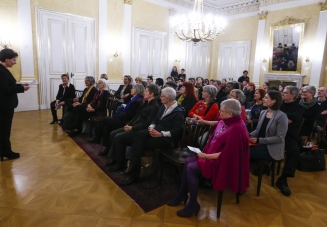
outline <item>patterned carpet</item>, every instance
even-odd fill
[[[176,174],[173,168],[165,167],[164,169],[163,178],[161,186],[159,184],[159,177],[150,176],[146,177],[140,178],[139,182],[128,186],[119,186],[120,181],[127,177],[122,175],[118,172],[109,172],[105,164],[108,160],[107,158],[102,156],[98,156],[98,153],[104,150],[104,147],[98,144],[92,144],[87,142],[86,139],[90,136],[87,134],[81,134],[72,138],[77,145],[95,162],[102,171],[125,192],[144,212],[148,212],[153,210],[163,205],[175,195],[177,191],[178,187],[178,182],[176,178]],[[149,172],[146,168],[141,171],[144,173]]]

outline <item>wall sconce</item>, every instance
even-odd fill
[[[11,45],[10,41],[0,41],[0,46],[5,49],[6,48],[10,47]]]
[[[179,59],[175,59],[175,62],[180,62],[181,60],[181,58],[177,58]]]
[[[114,57],[118,57],[119,56],[119,52],[117,50],[113,55]]]
[[[264,57],[262,62],[264,63],[268,62],[267,61]]]
[[[308,62],[306,63],[310,62],[310,58],[308,57],[306,57],[305,60],[305,62]]]

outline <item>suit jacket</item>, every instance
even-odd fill
[[[16,84],[16,80],[15,79],[9,70],[1,64],[0,65],[0,80],[1,78],[0,87],[0,109],[13,109],[17,107],[18,105],[18,100],[17,93],[24,93],[24,87],[20,84]]]
[[[95,99],[93,99],[93,102],[96,102],[93,104],[93,108],[94,108],[96,113],[98,114],[102,114],[106,109],[107,102],[110,94],[109,91],[105,90],[104,90],[102,95],[99,96]],[[100,90],[99,89],[97,93],[100,94]]]
[[[283,112],[279,110],[276,110],[273,115],[269,121],[267,125],[265,138],[258,138],[259,144],[266,144],[270,155],[273,159],[278,160],[279,160],[283,159],[284,155],[285,147],[285,138],[288,128],[288,120],[287,115]],[[251,138],[252,137],[258,137],[259,132],[268,110],[265,110],[261,111],[258,123],[256,130],[250,133]]]
[[[135,116],[143,101],[143,97],[142,95],[138,95],[140,96],[136,97],[130,101],[130,105],[128,106],[127,110],[120,115],[119,118],[120,119],[125,122],[127,123],[130,120]]]
[[[132,130],[135,131],[137,131],[145,129],[148,127],[158,112],[159,106],[156,99],[154,99],[149,102],[147,101],[143,102],[139,109],[137,113],[133,118],[133,119],[128,122],[127,125],[132,126]]]
[[[56,100],[60,100],[58,101],[60,102],[64,101],[65,103],[69,100],[71,100],[76,97],[75,90],[75,88],[73,84],[69,84],[69,86],[65,88],[65,94],[64,92],[64,88],[62,84],[60,84],[59,87],[58,94],[57,92]]]
[[[90,92],[87,98],[87,102],[85,103],[89,104],[93,99],[98,90],[97,89],[96,87],[93,87]],[[79,98],[79,102],[82,103],[83,97],[86,93],[88,88],[85,88],[83,92],[81,97]]]
[[[114,95],[117,99],[122,99],[120,98],[121,96],[120,94],[124,86],[125,85],[120,85],[118,90],[116,91]],[[132,86],[130,83],[125,89],[123,93],[124,95],[126,94],[130,94],[131,92]],[[124,104],[126,104],[131,100],[132,96],[130,95],[126,98],[124,98]]]

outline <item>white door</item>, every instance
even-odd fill
[[[210,49],[210,43],[208,42],[203,42],[205,43],[199,42],[195,46],[193,42],[187,42],[186,45],[186,58],[185,67],[187,78],[195,78],[197,77],[208,78],[208,72]]]
[[[70,81],[74,85],[77,90],[82,90],[85,88],[84,81],[85,76],[94,76],[94,61],[95,57],[94,48],[94,20],[89,18],[84,18],[77,16],[63,14],[42,9],[38,9],[38,34],[39,41],[38,50],[39,76],[41,85],[40,88],[40,93],[41,109],[46,109],[50,107],[50,102],[55,99],[61,79],[61,75],[67,73],[71,76]]]
[[[167,55],[166,46],[166,33],[164,32],[155,31],[136,27],[134,27],[133,36],[134,36],[133,47],[133,71],[132,77],[134,78],[139,76],[145,79],[149,75],[153,75],[154,79],[159,78],[164,78],[166,74]]]

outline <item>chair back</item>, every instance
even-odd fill
[[[203,148],[207,141],[211,130],[211,126],[207,125],[200,124],[192,122],[187,119],[186,120],[182,130],[182,136],[180,142],[180,147],[186,147],[188,146],[197,147],[201,149]]]
[[[75,90],[75,92],[76,98],[80,98],[82,96],[83,92],[83,90]]]
[[[113,117],[116,113],[118,105],[120,105],[120,102],[116,100],[113,98],[109,97],[107,101],[107,105],[108,115],[109,117]]]

